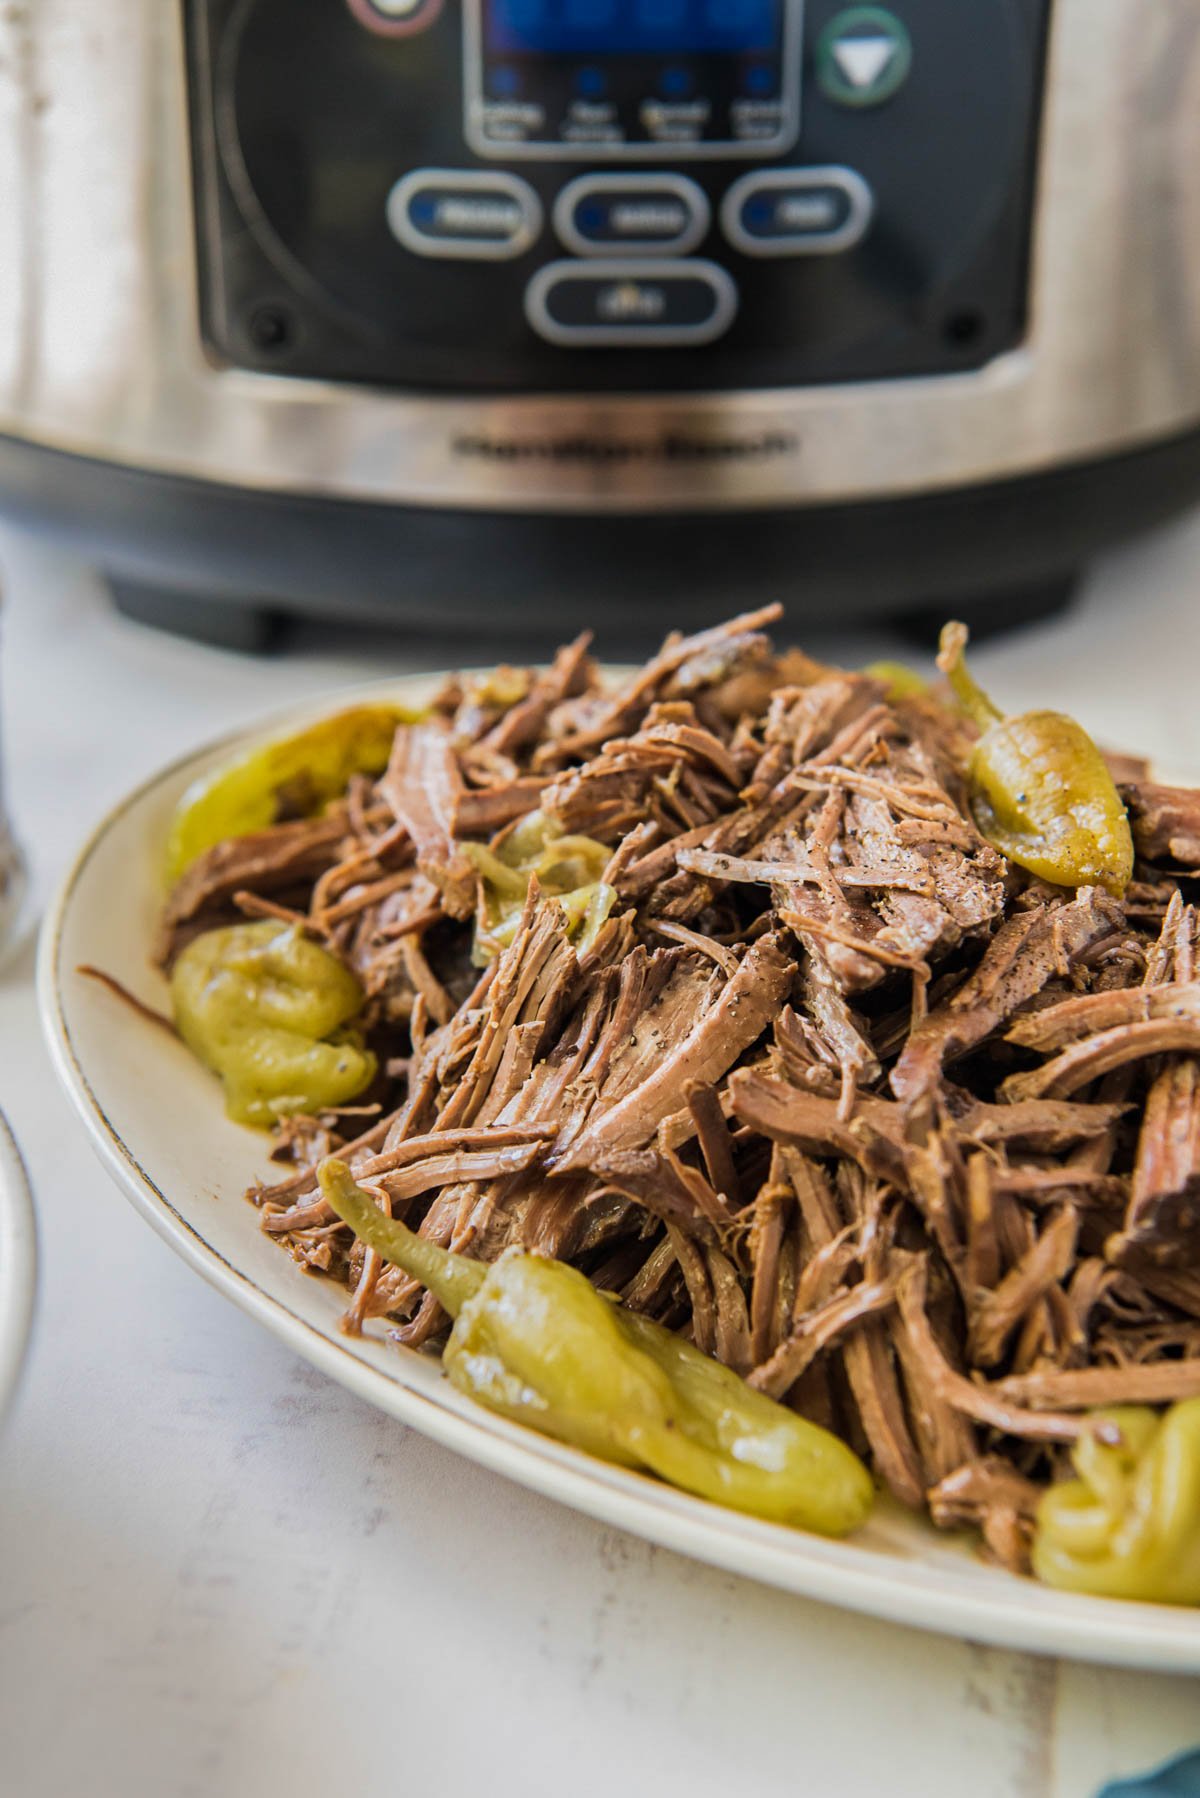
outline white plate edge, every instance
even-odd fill
[[[19,1147],[6,1115],[0,1109],[0,1428],[13,1405],[26,1363],[37,1305],[38,1275],[37,1227],[30,1179]]]

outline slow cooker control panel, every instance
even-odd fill
[[[235,365],[289,374],[463,392],[726,389],[893,377],[978,368],[1022,338],[1048,0],[893,0],[889,6],[800,0],[187,0],[186,17],[202,329],[211,355]]]

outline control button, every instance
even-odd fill
[[[693,80],[691,70],[682,65],[669,65],[662,70],[659,80],[660,91],[666,99],[682,99],[692,92]]]
[[[745,67],[742,77],[742,85],[746,93],[760,98],[772,95],[777,91],[778,83],[776,71],[771,65],[764,63],[750,63]]]
[[[619,176],[585,175],[569,183],[559,195],[554,208],[554,226],[564,245],[578,255],[687,253],[703,239],[711,219],[707,196],[695,182],[681,175],[645,173]]]
[[[526,292],[525,309],[530,325],[551,344],[574,346],[697,345],[713,341],[729,327],[737,311],[737,290],[726,270],[708,261],[646,262],[612,260],[607,262],[562,261],[545,266],[535,275]]]
[[[425,169],[410,172],[395,184],[387,200],[387,221],[395,237],[407,248],[422,256],[460,259],[505,260],[521,255],[536,239],[542,227],[542,207],[537,195],[527,182],[505,172]]]
[[[881,104],[895,94],[908,77],[913,59],[910,35],[902,20],[883,6],[853,6],[839,13],[826,25],[818,40],[816,56],[817,79],[822,92],[836,104],[863,109]]]
[[[873,196],[864,179],[854,171],[839,167],[796,169],[749,173],[733,184],[722,201],[721,222],[728,241],[745,254],[758,257],[831,253],[849,248],[863,237],[873,213]]]
[[[432,24],[442,10],[443,0],[347,0],[349,9],[361,23],[374,32],[387,36],[408,36],[424,30]]]

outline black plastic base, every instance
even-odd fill
[[[286,648],[292,619],[286,612],[249,597],[239,602],[201,597],[175,589],[110,578],[109,583],[118,610],[129,619],[207,645],[244,652],[262,654]],[[965,613],[976,641],[1032,623],[1069,608],[1079,583],[1079,573],[1075,572],[1014,590],[970,596],[956,606]],[[900,633],[922,649],[933,650],[947,615],[947,604],[900,612],[893,622]]]
[[[1081,570],[1077,569],[1029,583],[1020,587],[970,595],[963,605],[975,641],[1035,623],[1067,610],[1075,598],[1081,580]],[[919,605],[901,612],[894,621],[898,630],[918,646],[931,649],[935,647],[947,617],[947,600],[930,605]]]
[[[108,581],[119,613],[139,623],[215,646],[252,653],[264,653],[281,646],[286,625],[286,614],[250,599],[237,604],[112,576]]]
[[[262,646],[263,623],[245,615],[292,612],[424,631],[556,636],[588,622],[618,638],[655,637],[674,625],[696,629],[743,608],[779,598],[793,628],[842,626],[884,617],[924,626],[952,609],[980,627],[1013,624],[1065,602],[1073,574],[1097,551],[1170,516],[1200,497],[1199,430],[1135,452],[1001,483],[890,501],[729,514],[585,516],[474,513],[408,508],[243,490],[132,469],[0,438],[0,509],[74,540],[109,575],[130,615],[244,647]]]

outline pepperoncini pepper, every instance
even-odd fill
[[[973,808],[980,832],[1005,856],[1048,882],[1067,886],[1100,885],[1119,897],[1133,873],[1134,850],[1127,814],[1099,750],[1079,724],[1063,714],[1043,710],[1006,719],[977,685],[965,667],[966,627],[952,622],[942,630],[938,661],[962,707],[982,731],[967,768]]]
[[[874,1489],[866,1467],[837,1437],[750,1389],[737,1375],[670,1332],[602,1296],[581,1273],[560,1262],[511,1248],[490,1266],[442,1250],[381,1213],[342,1162],[326,1159],[318,1173],[324,1198],[362,1241],[429,1288],[455,1320],[443,1359],[451,1383],[489,1409],[612,1462],[650,1471],[694,1494],[765,1519],[834,1535],[845,1534],[866,1520]]]
[[[210,931],[195,938],[180,954],[170,975],[174,1018],[186,1045],[224,1082],[227,1114],[235,1121],[266,1128],[293,1111],[313,1112],[348,1102],[371,1083],[377,1060],[346,1027],[363,1005],[363,992],[354,974],[296,927],[267,920]]]
[[[268,827],[284,816],[309,816],[345,790],[354,773],[377,775],[386,768],[397,726],[425,715],[394,704],[358,705],[325,718],[299,732],[252,749],[189,786],[175,811],[169,832],[166,856],[168,880],[173,884],[193,861],[218,842]]]
[[[1095,1422],[1111,1426],[1104,1434],[1117,1436],[1117,1442],[1103,1441],[1094,1429],[1083,1433],[1071,1456],[1078,1478],[1051,1486],[1039,1503],[1032,1564],[1038,1577],[1052,1586],[1085,1593],[1174,1604],[1200,1604],[1200,1397],[1175,1403],[1162,1416],[1145,1407],[1118,1407],[1095,1414]]]
[[[889,659],[881,659],[866,665],[862,672],[885,684],[887,699],[894,703],[925,696],[929,690],[929,684],[921,674],[904,663]]]
[[[471,954],[477,965],[484,965],[513,940],[531,878],[536,878],[542,892],[557,899],[565,914],[569,933],[580,955],[588,950],[616,902],[616,889],[599,879],[613,852],[608,847],[586,836],[557,834],[553,823],[539,810],[522,819],[494,849],[469,841],[461,846],[482,876],[483,895]]]

